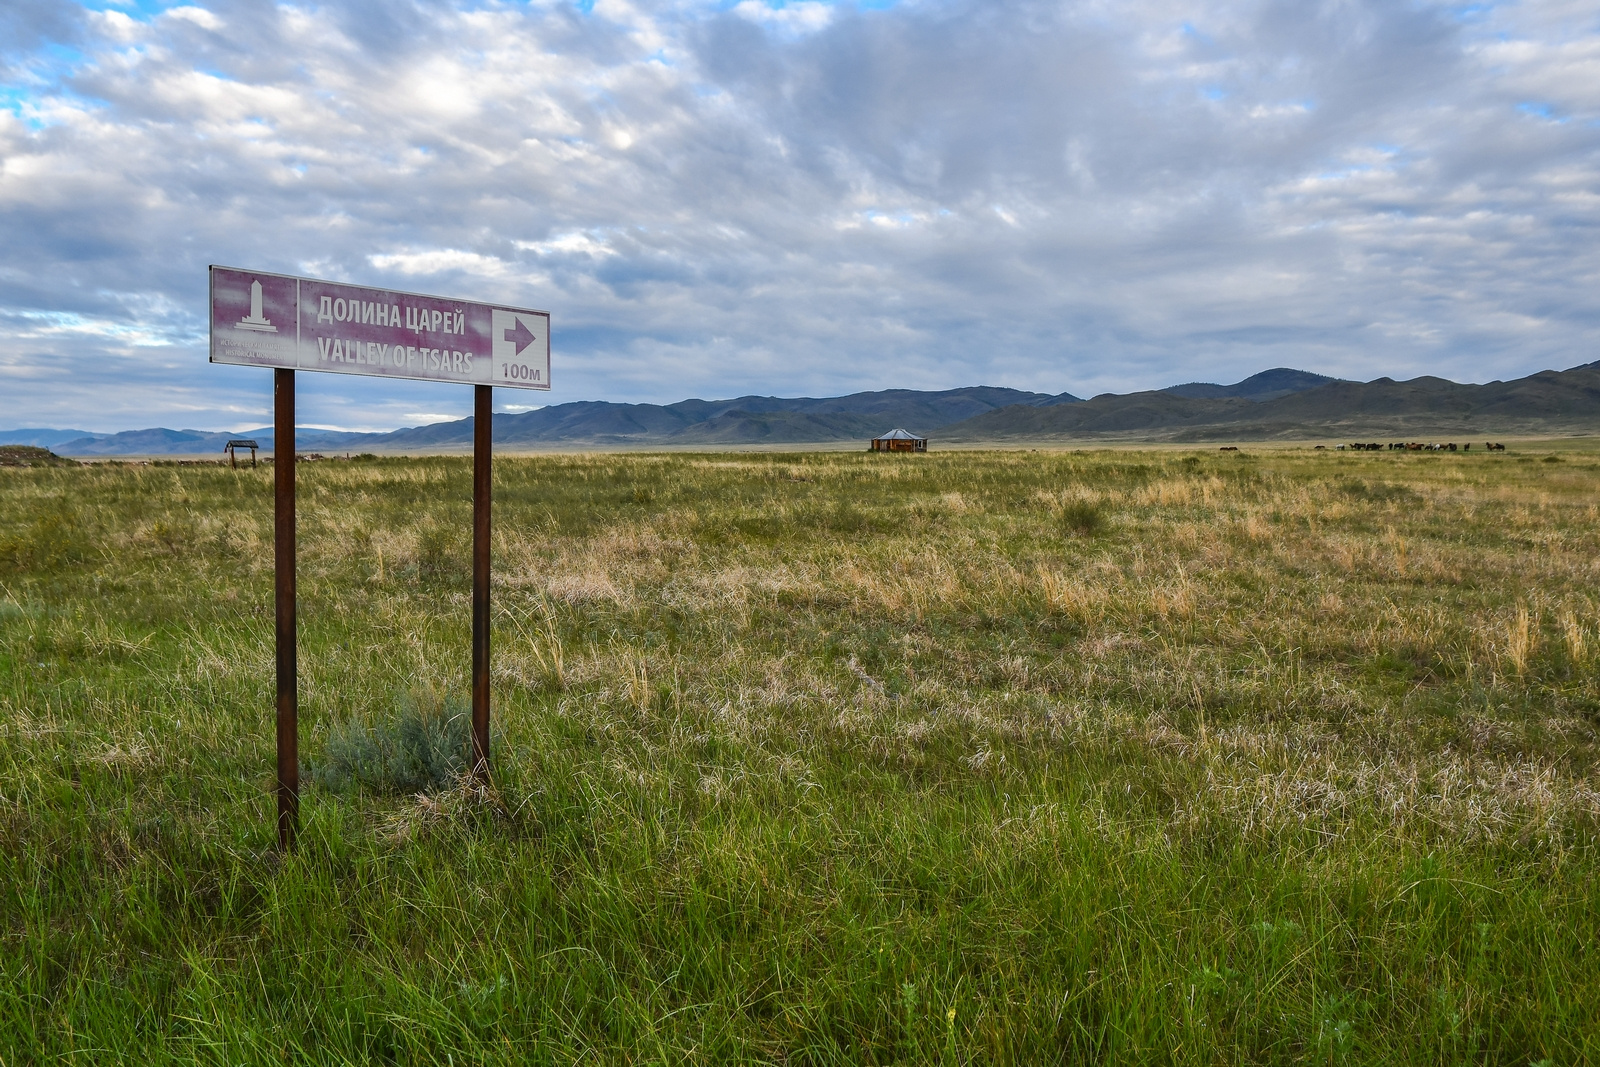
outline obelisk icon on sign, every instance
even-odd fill
[[[261,332],[278,332],[277,327],[271,324],[269,320],[265,318],[263,311],[263,300],[261,283],[256,280],[251,282],[251,303],[249,315],[235,324],[235,329],[247,330]]]

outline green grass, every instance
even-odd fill
[[[560,456],[496,462],[494,787],[403,792],[355,741],[401,737],[419,699],[458,709],[468,690],[470,462],[458,459],[366,459],[301,466],[301,733],[307,765],[350,772],[304,793],[302,848],[286,857],[274,850],[270,469],[105,465],[0,469],[0,1062],[272,1063],[1583,1063],[1600,1061],[1600,778],[1599,462],[1582,452],[1442,455],[1107,452]]]

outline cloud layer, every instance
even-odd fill
[[[205,265],[214,262],[544,307],[553,312],[556,390],[548,399],[668,400],[749,392],[824,395],[869,388],[990,384],[1089,394],[1201,380],[1231,380],[1275,364],[1352,377],[1430,373],[1479,382],[1600,357],[1600,21],[1591,4],[1553,0],[1502,6],[1359,0],[1252,2],[913,0],[896,4],[379,2],[90,5],[10,0],[0,29],[0,425],[239,427],[263,422],[271,402],[265,372],[205,364]],[[353,428],[387,427],[465,413],[466,390],[318,376],[301,388],[307,421]]]

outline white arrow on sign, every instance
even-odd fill
[[[539,340],[539,328],[543,324],[536,318],[501,309],[492,309],[492,354],[495,359],[515,359],[525,355],[542,356],[544,353],[528,353],[529,349]]]

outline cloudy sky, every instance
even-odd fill
[[[270,417],[268,372],[206,363],[206,265],[220,263],[543,308],[553,313],[553,393],[497,393],[501,406],[582,399],[650,400],[991,384],[1089,395],[1201,380],[1228,381],[1280,364],[1353,378],[1431,374],[1478,382],[1600,359],[1600,7],[1590,0],[1463,4],[1400,0],[846,0],[841,3],[716,0],[497,2],[205,0],[201,2],[6,0],[0,6],[0,426],[248,428]],[[314,374],[301,383],[303,423],[385,429],[469,412],[466,388]]]

